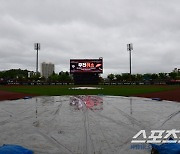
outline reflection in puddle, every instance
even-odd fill
[[[36,108],[36,120],[37,118],[37,113],[38,115],[37,106],[37,96],[36,98],[36,106],[35,104]]]
[[[36,98],[35,101],[36,99],[35,104],[35,110],[36,120],[37,121],[33,122],[33,126],[38,127],[39,125],[38,116],[37,103],[38,101],[36,96]]]
[[[71,96],[70,99],[70,105],[75,106],[77,110],[78,109],[83,109],[83,107],[88,108],[86,109],[97,110],[103,110],[103,99],[101,97],[95,96]]]
[[[131,109],[133,109],[132,104],[132,98],[130,98],[130,114],[132,115],[133,114],[133,110]]]

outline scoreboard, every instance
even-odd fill
[[[101,58],[97,59],[70,59],[70,73],[103,73],[103,59]]]

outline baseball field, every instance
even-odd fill
[[[13,85],[10,85],[6,86],[0,86],[0,100],[9,100],[23,98],[27,96],[49,96],[70,95],[103,95],[124,96],[133,96],[142,97],[155,98],[159,98],[163,100],[167,100],[180,102],[180,86],[164,85],[106,85],[90,86],[93,87],[98,87],[98,89],[74,89],[81,86],[69,85],[37,85],[29,86]]]

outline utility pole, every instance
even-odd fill
[[[38,50],[40,50],[40,43],[34,43],[34,50],[37,50],[37,54],[36,63],[36,75],[38,75]]]

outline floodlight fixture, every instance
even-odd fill
[[[34,43],[34,50],[40,50],[40,43]]]
[[[133,44],[131,43],[129,44],[127,44],[127,51],[129,51],[133,50]]]

